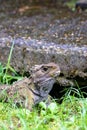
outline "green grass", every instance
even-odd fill
[[[87,126],[87,100],[85,99],[80,99],[70,96],[68,96],[63,102],[62,104],[58,104],[54,102],[52,103],[51,102],[51,107],[47,106],[49,107],[45,109],[42,107],[42,108],[39,106],[35,108],[34,107],[32,112],[29,111],[29,110],[21,108],[15,108],[11,106],[8,104],[4,103],[0,103],[0,129],[3,130],[7,130],[11,129],[18,130],[51,130],[74,130],[72,129],[79,130],[86,130]],[[53,106],[54,107],[52,110],[52,104]],[[54,105],[55,104],[57,105]]]
[[[8,59],[7,63],[5,67],[0,63],[0,83],[7,84],[11,84],[12,80],[18,80],[22,79],[22,75],[21,78],[16,72],[10,65],[10,63],[11,59],[14,46],[14,41],[13,39],[12,44],[8,58]]]
[[[76,4],[77,0],[71,0],[67,2],[66,3],[66,4],[68,7],[74,11],[75,11],[75,2]]]
[[[87,128],[87,99],[83,97],[78,85],[77,84],[77,89],[70,87],[72,88],[69,88],[65,95],[61,104],[59,104],[53,100],[52,99],[52,103],[46,107],[46,103],[42,102],[36,107],[35,106],[31,112],[29,110],[22,108],[17,108],[16,106],[12,105],[9,103],[0,102],[0,130],[74,130],[72,129],[79,130],[86,130]],[[11,68],[10,63],[12,52],[14,44],[12,44],[12,48],[11,49],[6,67],[3,67],[1,63],[0,66],[0,82],[10,84],[13,80],[17,80],[23,77],[19,77],[13,68]],[[79,98],[75,98],[74,94],[77,94]],[[72,91],[74,93],[73,96],[71,96]],[[14,75],[11,75],[12,74]]]

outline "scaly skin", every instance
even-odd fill
[[[0,98],[1,102],[2,100],[6,102],[12,101],[13,102],[17,105],[20,105],[30,110],[32,109],[32,106],[37,104],[41,101],[46,100],[48,97],[48,95],[52,88],[54,83],[56,82],[56,76],[57,78],[60,74],[60,70],[59,66],[54,63],[49,63],[47,64],[36,65],[30,69],[31,73],[31,74],[30,78],[25,78],[19,81],[13,83],[13,85],[1,85],[0,88]]]

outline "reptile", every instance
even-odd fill
[[[46,100],[48,97],[49,93],[51,90],[53,86],[53,85],[56,81],[56,76],[57,78],[60,74],[60,68],[57,64],[53,63],[49,63],[47,64],[36,65],[34,66],[30,69],[30,77],[28,78],[29,77],[24,77],[24,78],[18,81],[16,81],[11,85],[1,85],[0,88],[0,101],[8,102],[12,101],[13,103],[17,105],[21,105],[21,106],[30,110],[32,110],[32,107],[37,104],[41,101]]]

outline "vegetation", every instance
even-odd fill
[[[72,129],[81,130],[86,130],[87,126],[87,100],[82,98],[76,98],[73,96],[68,95],[64,100],[62,103],[63,104],[57,104],[54,100],[46,109],[46,106],[44,102],[41,102],[38,107],[33,108],[33,110],[31,113],[29,110],[21,108],[17,108],[13,106],[10,106],[10,104],[4,103],[0,103],[0,129],[3,130],[7,130],[11,129],[18,130],[51,130],[74,130]]]
[[[77,0],[71,0],[67,2],[66,3],[66,4],[68,7],[74,11],[75,11],[75,2],[76,4]]]
[[[21,78],[16,72],[10,65],[10,62],[11,58],[14,45],[14,41],[13,39],[12,45],[9,56],[8,57],[8,61],[6,66],[4,67],[0,62],[0,83],[7,84],[11,84],[12,81],[22,79],[22,75]],[[12,75],[11,76],[11,74],[12,74]]]

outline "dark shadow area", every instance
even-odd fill
[[[52,98],[56,99],[60,104],[62,102],[62,98],[66,92],[66,88],[63,86],[58,85],[60,84],[55,83],[51,91],[50,92],[50,96],[52,96]]]
[[[50,92],[50,97],[51,95],[53,99],[57,100],[58,103],[61,103],[66,95],[67,97],[68,95],[68,94],[72,96],[74,96],[80,98],[84,98],[82,97],[86,98],[87,96],[87,86],[81,85],[83,86],[79,86],[78,83],[78,79],[76,82],[76,86],[67,86],[69,87],[62,86],[58,85],[60,84],[55,83],[51,91]],[[82,78],[81,81],[82,83]]]

